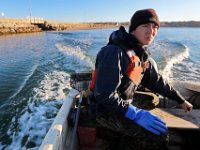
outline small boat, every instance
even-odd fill
[[[101,137],[99,138],[97,134],[99,128],[94,126],[83,127],[79,126],[79,118],[82,100],[82,91],[88,88],[91,78],[91,73],[76,73],[71,75],[70,83],[72,87],[67,97],[57,115],[52,125],[46,135],[39,149],[42,150],[103,150],[109,143],[105,139]],[[200,82],[184,81],[174,81],[172,84],[180,93],[194,105],[194,109],[189,113],[185,113],[182,109],[178,108],[178,105],[172,101],[168,99],[163,103],[161,107],[149,111],[159,116],[164,119],[169,129],[170,136],[169,149],[170,150],[192,149],[194,147],[199,146],[199,142],[197,140],[200,136]],[[75,96],[77,99],[77,95],[79,99],[77,105],[76,103],[77,108],[74,114],[74,120],[73,125],[70,125],[69,120],[69,116],[71,113],[72,105],[76,105],[74,103]],[[158,97],[161,99],[166,99],[163,97]]]

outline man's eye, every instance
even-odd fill
[[[155,25],[154,30],[158,30],[158,26],[156,26]]]
[[[154,28],[157,29],[158,29],[158,25],[155,25]]]

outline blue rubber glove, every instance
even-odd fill
[[[127,113],[126,111],[125,117],[129,118],[129,119],[134,121],[135,122],[139,125],[143,127],[153,133],[157,135],[160,135],[161,133],[165,133],[167,132],[167,128],[165,122],[161,119],[158,117],[154,115],[148,111],[136,108],[135,106],[131,105],[129,105],[128,108]]]

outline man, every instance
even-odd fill
[[[164,121],[148,111],[138,108],[131,104],[133,101],[134,94],[138,87],[140,85],[147,88],[152,91],[160,94],[166,97],[173,99],[179,103],[181,108],[187,112],[191,110],[193,106],[186,100],[158,74],[148,57],[149,57],[146,48],[154,39],[160,26],[159,20],[155,10],[153,9],[146,9],[142,10],[137,10],[131,19],[128,34],[122,26],[121,28],[110,35],[109,42],[106,46],[101,49],[97,56],[91,87],[90,87],[94,92],[96,102],[96,112],[97,120],[101,125],[124,134],[135,139],[135,144],[137,145],[134,149],[140,148],[151,149],[159,149],[166,145],[167,141],[167,128]]]

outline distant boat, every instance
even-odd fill
[[[150,111],[159,116],[165,120],[169,129],[169,134],[172,130],[169,146],[169,150],[174,150],[175,148],[180,149],[183,147],[188,146],[192,149],[196,144],[198,144],[197,140],[199,139],[200,131],[200,82],[182,81],[183,82],[175,81],[173,83],[174,87],[178,89],[182,95],[183,95],[193,103],[197,109],[193,109],[193,111],[189,113],[185,113],[182,109],[176,108],[157,108]],[[97,133],[98,127],[93,127],[89,126],[84,128],[88,131],[80,136],[73,131],[77,131],[78,124],[73,127],[69,125],[68,120],[68,116],[70,112],[71,107],[73,103],[74,97],[78,95],[79,93],[76,89],[71,89],[68,95],[56,117],[51,127],[45,137],[39,149],[42,150],[76,150],[83,149],[87,150],[87,146],[90,146],[90,150],[100,150],[104,147],[110,144],[105,140],[98,137]],[[81,83],[77,80],[77,84],[71,86],[74,87],[82,85],[86,86],[90,82],[86,81],[81,81]],[[168,104],[165,106],[175,106],[173,102],[170,105],[170,100],[167,100]],[[83,74],[84,76],[88,76],[87,79],[91,78],[91,74]],[[188,139],[192,137],[194,138],[186,142],[184,139],[185,137]],[[184,136],[186,131],[188,135]],[[179,134],[175,134],[177,130]],[[74,121],[78,121],[77,117],[76,120]],[[84,148],[84,143],[85,145],[86,148]],[[77,75],[82,75],[81,73]],[[74,84],[73,82],[70,84]],[[79,129],[81,128],[79,125]]]

